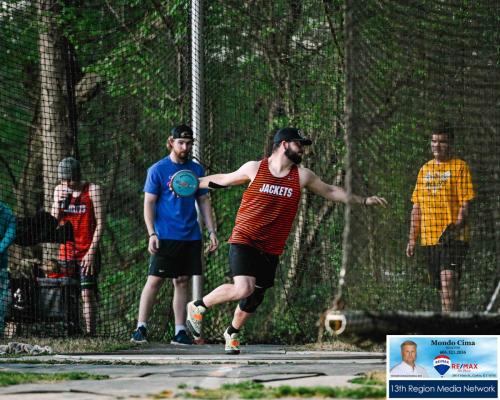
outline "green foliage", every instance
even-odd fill
[[[485,3],[464,1],[456,5],[424,1],[417,6],[394,2],[381,8],[377,2],[348,2],[356,22],[352,46],[354,60],[346,58],[345,2],[311,0],[298,2],[258,0],[251,3],[231,0],[206,2],[204,10],[204,86],[202,160],[210,174],[235,170],[246,161],[262,159],[276,129],[286,125],[298,126],[315,144],[307,149],[303,164],[328,183],[345,184],[346,128],[345,109],[353,109],[353,124],[349,133],[353,191],[362,195],[379,194],[390,200],[389,210],[353,208],[351,216],[352,257],[348,260],[345,295],[349,307],[357,309],[392,310],[404,295],[407,309],[432,308],[435,291],[426,284],[423,260],[407,260],[404,254],[411,206],[410,198],[418,169],[429,157],[428,129],[443,115],[452,118],[461,129],[455,148],[470,161],[479,193],[474,219],[480,222],[467,264],[475,270],[466,272],[461,287],[470,294],[467,307],[480,310],[484,303],[498,257],[491,244],[495,239],[495,184],[490,177],[499,175],[494,140],[497,110],[482,99],[496,99],[500,49],[499,16]],[[135,323],[140,293],[146,279],[148,259],[142,209],[142,190],[147,168],[166,154],[165,143],[170,126],[191,120],[190,1],[166,1],[112,0],[104,2],[59,2],[51,13],[75,55],[77,142],[74,152],[82,160],[84,178],[100,184],[105,190],[106,226],[102,240],[103,268],[100,278],[100,335],[127,338]],[[343,255],[344,207],[327,203],[309,193],[304,199],[281,261],[275,288],[269,291],[261,308],[244,332],[245,341],[305,342],[316,339],[316,322],[337,292]],[[0,94],[0,199],[20,208],[18,186],[29,163],[30,147],[39,131],[39,33],[42,29],[34,3],[21,8],[7,7],[0,29]],[[211,193],[221,245],[217,253],[206,257],[204,293],[228,281],[227,244],[244,188],[235,188]],[[167,337],[172,327],[172,286],[168,281],[160,293],[150,326],[153,339]],[[214,308],[207,317],[207,337],[218,341],[232,315],[234,303]],[[352,103],[346,104],[345,85],[353,91]],[[27,170],[28,176],[37,176],[41,171]]]
[[[109,376],[105,375],[90,374],[85,372],[73,372],[49,374],[35,373],[23,373],[11,371],[0,371],[0,386],[4,387],[12,385],[39,382],[49,382],[71,380],[100,380],[109,379]]]
[[[262,384],[251,381],[245,381],[234,384],[223,384],[220,389],[197,389],[193,391],[181,394],[188,398],[221,399],[237,398],[244,399],[273,398],[352,398],[356,399],[371,398],[381,398],[386,396],[384,385],[367,386],[352,388],[341,388],[317,386],[313,387],[294,387],[285,385],[274,388],[266,387]]]
[[[33,7],[29,6],[24,10],[9,15],[5,9],[5,14],[0,21],[0,64],[0,94],[0,133],[0,182],[1,186],[0,195],[0,200],[5,201],[15,208],[14,191],[15,186],[19,184],[19,179],[23,169],[29,134],[29,129],[33,117],[30,111],[37,99],[32,90],[36,84],[36,65],[38,61],[37,44],[37,25],[32,13]]]
[[[490,101],[482,101],[487,91],[479,90],[477,82],[494,82],[498,73],[492,62],[498,47],[489,40],[499,35],[494,26],[499,17],[488,5],[475,2],[461,2],[453,5],[426,1],[415,7],[396,3],[382,9],[372,3],[363,5],[351,1],[353,19],[360,22],[353,30],[353,53],[348,68],[352,76],[353,102],[352,106],[353,131],[350,138],[354,190],[382,195],[389,200],[389,210],[359,212],[356,208],[351,215],[352,251],[349,256],[347,278],[347,301],[350,307],[382,311],[392,309],[404,299],[404,308],[410,310],[439,310],[436,291],[426,282],[426,262],[424,257],[406,258],[405,253],[410,221],[411,197],[420,167],[432,157],[430,151],[430,132],[439,122],[448,121],[455,129],[454,154],[468,162],[473,172],[473,179],[479,190],[470,221],[474,229],[481,231],[474,239],[490,246],[496,239],[482,215],[490,215],[496,206],[489,196],[481,196],[481,188],[493,184],[482,172],[480,165],[496,169],[483,148],[496,142],[488,129],[479,128],[488,120],[496,120],[497,106]],[[490,283],[485,277],[498,256],[491,257],[488,263],[480,261],[485,250],[475,247],[465,268],[473,268],[475,277],[462,274],[461,299],[469,298],[458,307],[462,310],[483,310],[485,299],[480,300],[473,288]]]

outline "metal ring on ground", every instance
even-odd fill
[[[343,333],[346,329],[347,321],[345,315],[341,313],[332,311],[328,313],[325,318],[325,326],[328,332],[332,334],[339,335]]]

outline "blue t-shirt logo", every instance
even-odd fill
[[[172,176],[177,172],[183,169],[188,169],[194,172],[199,177],[204,176],[204,170],[201,165],[190,160],[182,164],[176,164],[167,156],[151,166],[148,170],[146,181],[144,187],[144,192],[150,193],[158,196],[156,206],[155,223],[154,221],[155,229],[159,239],[182,240],[201,240],[201,234],[198,223],[195,202],[196,198],[208,193],[208,189],[199,189],[194,196],[181,198],[176,196],[170,189],[169,184]]]

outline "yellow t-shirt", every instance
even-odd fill
[[[456,222],[460,208],[465,202],[473,199],[475,195],[470,172],[467,163],[458,159],[452,159],[446,162],[437,162],[433,159],[425,164],[420,170],[412,197],[412,202],[419,205],[421,212],[420,241],[422,246],[434,245],[438,244],[439,238],[446,227],[451,223]],[[467,226],[458,238],[466,242],[469,238]]]

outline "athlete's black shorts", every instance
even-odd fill
[[[440,272],[444,270],[451,270],[455,272],[455,275],[457,282],[460,278],[462,266],[468,251],[468,243],[456,240],[444,245],[423,246],[425,258],[426,258],[430,284],[439,289],[441,288]]]
[[[245,275],[246,276],[252,276],[256,278],[256,286],[266,289],[274,286],[276,271],[279,261],[279,256],[264,252],[248,245],[240,244],[230,244],[229,259],[230,268],[232,277]]]
[[[184,276],[201,275],[202,271],[202,264],[201,260],[202,248],[201,240],[188,241],[170,240],[160,240],[158,252],[150,257],[149,271],[149,275],[165,278],[176,278],[180,276]]]
[[[100,251],[97,251],[94,260],[94,273],[91,275],[84,275],[82,269],[81,262],[76,260],[58,260],[58,263],[61,273],[65,276],[77,279],[79,278],[80,282],[80,287],[82,290],[87,289],[96,290],[97,288],[98,276],[100,272],[101,268],[101,255]]]

